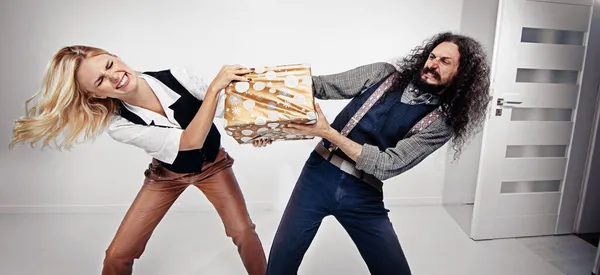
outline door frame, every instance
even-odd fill
[[[587,41],[584,65],[580,78],[580,88],[574,120],[574,126],[569,151],[569,155],[559,208],[557,225],[555,234],[569,234],[574,232],[576,224],[576,220],[579,215],[579,206],[582,202],[581,198],[588,167],[588,163],[591,154],[590,150],[594,140],[592,138],[597,113],[596,109],[600,83],[600,47],[600,0],[594,0],[592,4],[592,17],[591,15]]]
[[[592,173],[597,172],[593,170],[593,165],[600,162],[600,156],[595,151],[600,149],[600,126],[599,128],[600,120],[600,87],[598,87],[598,92],[596,104],[596,112],[594,116],[594,122],[590,141],[589,152],[587,157],[584,175],[584,179],[582,186],[578,204],[576,217],[574,227],[574,233],[591,233],[582,228],[582,224],[585,214],[584,210],[595,202],[600,196],[597,189],[594,197],[590,197],[589,190],[588,188],[591,180],[600,180],[600,175]]]
[[[594,265],[592,273],[594,275],[600,275],[600,243],[599,243],[596,256]]]

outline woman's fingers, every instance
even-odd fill
[[[260,138],[253,141],[252,142],[253,146],[256,147],[265,147],[270,144],[272,144],[273,140],[270,138]]]
[[[251,79],[245,76],[234,75],[230,77],[231,79],[231,81],[249,82],[251,81]]]
[[[238,68],[234,70],[236,74],[240,75],[241,74],[247,74],[253,72],[253,70],[252,69],[244,68]]]

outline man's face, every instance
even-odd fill
[[[429,57],[422,70],[420,79],[423,86],[429,86],[429,88],[436,88],[441,91],[451,83],[456,75],[459,65],[460,55],[458,47],[456,44],[449,42],[443,42],[433,49],[429,56]]]

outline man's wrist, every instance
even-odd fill
[[[334,129],[330,127],[324,135],[325,140],[326,139],[343,151],[343,152],[353,160],[356,161],[361,154],[363,146],[349,139]]]
[[[326,131],[324,132],[323,137],[324,138],[330,141],[333,141],[339,133],[334,129],[332,127],[328,127]]]

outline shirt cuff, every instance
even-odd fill
[[[225,108],[225,101],[226,99],[225,90],[221,90],[219,93],[217,100],[217,103],[215,113],[215,117],[220,118],[224,118]]]
[[[355,167],[359,170],[366,171],[373,171],[375,168],[377,159],[380,153],[379,148],[375,146],[367,144],[364,144],[362,147],[361,154],[358,156]]]
[[[168,164],[173,164],[178,155],[179,151],[180,143],[182,134],[184,130],[183,129],[171,128],[169,130],[162,148],[154,154],[148,153],[152,156],[159,160]]]

